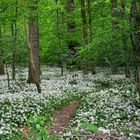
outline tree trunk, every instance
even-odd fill
[[[32,4],[30,7],[31,12],[35,14],[29,18],[29,31],[28,28],[27,18],[25,16],[25,27],[26,39],[29,52],[29,67],[28,78],[27,82],[30,84],[31,83],[36,84],[39,94],[41,92],[40,83],[40,69],[39,52],[39,30],[38,23],[37,18],[38,20],[37,13],[37,6],[36,8],[37,2],[33,3]]]
[[[116,27],[117,23],[118,23],[116,19],[118,14],[117,15],[118,11],[117,13],[117,6],[118,8],[117,4],[117,0],[111,0],[112,8],[112,29],[115,30],[118,28]]]
[[[92,25],[92,11],[91,4],[91,0],[87,0],[88,11],[89,23],[89,28],[90,32],[89,37],[89,42],[92,43],[93,38]],[[91,66],[90,66],[92,70],[92,74],[96,75],[94,74],[96,74],[95,69],[94,60],[91,61]]]
[[[5,62],[6,68],[5,66],[6,70],[7,80],[8,89],[10,89],[10,80],[9,75],[7,62],[5,57]]]
[[[92,35],[93,37],[92,28],[92,13],[91,4],[91,0],[87,0],[88,8],[88,13],[89,19],[90,33],[90,44],[92,41]]]
[[[16,44],[17,34],[16,23],[15,23],[13,24],[12,25],[12,30],[13,44],[13,53],[12,66],[12,80],[15,80],[15,75],[16,61]]]
[[[57,28],[56,27],[57,31],[58,43],[61,48],[61,41],[60,32],[59,28],[60,30],[59,25],[59,10],[57,8],[56,12],[56,16],[57,20],[56,24]],[[56,5],[58,2],[58,0],[56,0]]]
[[[59,10],[57,8],[56,12],[56,16],[57,20],[56,25],[57,29],[56,27],[57,31],[55,32],[57,32],[58,44],[61,49],[61,39],[59,27]],[[61,71],[61,76],[63,76],[63,63],[60,59]],[[56,0],[56,5],[58,2],[58,0]],[[60,53],[60,55],[61,55],[61,54]]]
[[[139,93],[140,96],[140,55],[139,57],[140,51],[140,5],[136,0],[132,0],[131,7],[131,16],[130,20],[131,24],[131,30],[132,30],[131,34],[131,38],[134,52],[134,62],[136,70],[136,75],[137,85],[137,89]]]
[[[1,57],[0,60],[0,75],[4,75],[5,74],[4,67],[4,61]],[[3,55],[2,46],[1,39],[0,41],[0,57],[4,56]],[[0,39],[2,36],[2,31],[0,26]]]
[[[83,43],[85,48],[87,44],[88,43],[87,38],[87,28],[86,17],[86,13],[85,0],[81,0],[81,13],[82,19],[83,33]]]
[[[17,34],[17,16],[18,8],[16,5],[15,14],[15,15],[12,26],[12,30],[13,44],[13,54],[12,67],[12,80],[15,80],[16,71],[15,73],[16,65],[16,48]]]
[[[112,10],[112,40],[113,44],[112,42],[113,45],[111,50],[112,54],[112,69],[111,67],[112,73],[116,73],[117,71],[117,66],[116,61],[118,56],[117,55],[117,42],[116,44],[117,40],[117,23],[118,25],[117,19],[116,19],[118,14],[117,9],[117,0],[111,0]]]
[[[68,17],[67,29],[68,27],[68,33],[71,34],[70,37],[74,31],[75,33],[76,28],[76,24],[73,18],[71,19],[72,18],[68,16],[67,19]],[[77,42],[76,41],[71,39],[71,36],[68,41],[68,49],[70,50],[70,54],[73,55],[77,54],[76,53]],[[68,14],[69,16],[69,14],[73,14],[73,12],[75,9],[74,4],[74,0],[66,0],[66,7]]]
[[[126,55],[125,58],[124,62],[125,60],[125,74],[127,78],[130,78],[130,74],[128,60],[129,62],[128,58],[128,54],[127,56],[128,52],[128,45],[127,47],[128,41],[128,36],[126,32],[125,31],[125,27],[124,23],[127,19],[126,18],[126,0],[121,0],[121,16],[123,20],[122,25],[122,36],[123,48]]]
[[[1,59],[0,62],[0,75],[4,75],[5,74],[4,67],[4,60]]]
[[[30,23],[29,28],[29,38],[31,46],[31,51],[33,55],[33,61],[35,68],[35,73],[33,68],[32,65],[33,65],[31,61],[29,61],[29,72],[28,83],[33,83],[38,84],[40,81],[40,71],[39,56],[39,30],[36,24],[34,24],[33,18],[32,21],[31,19],[32,23]],[[32,56],[30,54],[30,60]]]
[[[15,47],[16,43],[15,45],[15,41],[14,39],[13,50],[13,54],[12,67],[12,80],[15,80],[15,75],[16,61],[16,52],[14,51],[16,51]]]
[[[139,93],[139,97],[140,95],[140,65],[137,65],[137,89]]]

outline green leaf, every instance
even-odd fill
[[[88,123],[82,123],[82,127],[85,128],[86,128],[94,132],[97,132],[98,131],[98,127],[96,125]]]
[[[135,0],[139,3],[140,3],[140,0]]]
[[[39,124],[36,124],[36,128],[39,129],[41,128]]]

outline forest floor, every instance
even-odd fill
[[[63,132],[68,126],[70,122],[71,119],[72,121],[72,118],[74,114],[74,113],[76,110],[77,104],[78,106],[78,101],[73,101],[71,102],[67,105],[63,107],[59,110],[57,110],[54,116],[54,120],[53,125],[49,130],[49,135],[61,135]],[[29,127],[23,127],[22,130],[22,132],[25,138],[28,138],[30,133],[30,131]]]
[[[103,69],[103,72],[98,70],[98,73],[95,75],[90,74],[92,73],[85,74],[81,71],[71,71],[65,70],[62,77],[60,68],[52,67],[42,68],[41,83],[42,93],[38,94],[35,85],[28,85],[26,82],[28,71],[27,69],[19,68],[16,75],[16,81],[11,80],[10,76],[10,88],[7,87],[7,79],[6,75],[0,77],[0,136],[1,140],[20,140],[15,138],[15,134],[17,133],[17,128],[20,128],[20,132],[25,132],[28,137],[29,130],[34,128],[38,128],[42,130],[49,130],[50,134],[58,135],[62,138],[59,140],[68,139],[74,139],[85,140],[89,139],[98,140],[102,139],[105,140],[140,140],[140,107],[138,101],[138,97],[134,90],[136,89],[133,78],[128,79],[122,74],[113,75]],[[11,75],[11,69],[9,68],[9,75]]]
[[[71,121],[74,114],[75,110],[76,112],[76,108],[78,105],[78,101],[74,101],[72,102],[71,102],[60,110],[57,111],[55,115],[54,123],[52,128],[50,128],[49,133],[51,135],[58,134],[58,135],[63,133],[63,132],[68,126],[70,122],[70,119]]]
[[[59,110],[57,111],[56,112],[54,116],[55,118],[53,124],[53,125],[49,130],[49,135],[56,136],[53,138],[59,139],[59,137],[57,137],[58,135],[59,136],[63,135],[63,131],[64,133],[66,129],[67,130],[68,127],[70,122],[73,118],[73,116],[76,111],[76,109],[79,103],[79,101],[74,101],[70,102],[70,103]],[[107,134],[97,133],[90,135],[76,135],[74,136],[73,134],[73,139],[77,137],[80,137],[77,139],[82,140],[128,140],[124,137],[117,137],[111,136]],[[22,132],[25,137],[25,139],[29,137],[30,131],[28,127],[24,127],[23,129],[22,127]],[[48,138],[48,140],[52,140],[54,139]],[[62,137],[65,139],[65,136]]]
[[[66,129],[67,131],[67,127],[68,127],[70,122],[73,118],[73,116],[76,111],[76,109],[79,103],[79,101],[74,101],[72,102],[71,102],[67,105],[61,109],[56,112],[53,126],[54,127],[50,128],[49,133],[50,135],[54,135],[58,136],[59,135],[61,136]],[[124,137],[114,137],[107,134],[100,134],[102,133],[98,134],[97,133],[93,135],[84,135],[78,136],[78,135],[76,136],[75,134],[75,137],[79,137],[82,140],[128,140]],[[73,138],[74,140],[74,135]],[[63,137],[64,139],[64,136]]]

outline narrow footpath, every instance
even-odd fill
[[[75,112],[78,105],[78,101],[72,101],[74,102],[70,102],[67,106],[64,107],[60,110],[56,112],[55,117],[54,124],[52,128],[50,128],[49,133],[50,135],[57,134],[61,134],[66,127],[67,129],[67,127],[69,124],[73,116],[74,112]]]

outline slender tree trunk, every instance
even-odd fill
[[[7,62],[5,57],[5,61],[6,69],[7,81],[8,89],[10,89],[10,80],[9,75]]]
[[[130,20],[131,24],[131,30],[132,30],[131,34],[131,38],[133,46],[134,54],[134,62],[136,70],[136,76],[137,84],[137,88],[140,96],[140,5],[136,0],[132,0],[131,7],[131,16]]]
[[[122,34],[123,48],[126,54],[125,58],[124,62],[125,60],[125,74],[128,79],[130,76],[129,66],[128,61],[128,54],[127,56],[128,52],[128,45],[127,47],[128,41],[128,36],[126,32],[125,33],[125,29],[124,25],[125,27],[124,23],[127,19],[126,18],[126,0],[121,0],[121,16],[123,20],[122,25]]]
[[[61,76],[65,75],[64,74],[64,67],[62,62],[61,64]]]
[[[86,13],[85,0],[81,0],[81,13],[82,19],[83,33],[83,43],[85,48],[87,44],[88,43],[87,38],[87,28],[86,17]]]
[[[8,89],[10,89],[10,80],[9,76],[8,67],[6,55],[6,50],[7,50],[5,42],[3,42],[3,54],[4,58],[3,56],[3,61],[5,64],[5,70],[7,78],[7,81]],[[3,36],[5,37],[5,28],[4,26]]]
[[[56,24],[57,28],[55,29],[57,29],[57,33],[58,41],[59,46],[61,46],[61,39],[60,34],[59,21],[59,10],[57,8],[56,13],[57,20]],[[59,0],[56,0],[56,5],[58,1]]]
[[[112,30],[116,30],[117,28],[117,26],[116,26],[118,23],[116,19],[118,14],[117,10],[118,6],[117,4],[117,0],[111,0],[112,8]]]
[[[16,46],[17,34],[17,30],[16,19],[12,25],[12,30],[13,44],[13,54],[12,67],[12,80],[15,80],[15,75],[16,75],[15,71],[16,67]]]
[[[72,37],[71,36],[74,31],[75,33],[76,28],[76,24],[73,18],[72,19],[69,15],[73,14],[73,13],[75,9],[74,4],[74,0],[66,0],[66,7],[68,14],[68,18],[67,16],[68,21],[67,24],[68,32],[70,36],[70,38],[68,40],[68,48],[70,51],[70,53],[72,56],[76,54],[76,50],[77,44],[76,40],[71,39]]]
[[[16,54],[15,50],[16,52],[15,46],[16,48],[16,44],[15,31],[15,25],[12,25],[12,29],[13,43],[13,53],[12,66],[12,80],[15,80],[15,68],[16,66],[15,67],[16,63]]]
[[[88,8],[88,12],[89,20],[90,34],[90,43],[91,43],[93,38],[91,37],[93,37],[92,28],[92,13],[91,4],[91,0],[87,0]]]
[[[0,41],[0,75],[4,75],[5,74],[4,67],[4,60],[2,59],[3,53],[2,48],[3,50],[1,40]],[[0,39],[2,37],[2,31],[0,26]]]
[[[56,24],[57,28],[56,27],[57,31],[57,34],[59,47],[61,47],[61,38],[59,24],[59,10],[57,8],[56,13],[57,20]],[[60,62],[61,68],[61,76],[63,76],[63,62]],[[58,1],[59,0],[56,0],[56,5]],[[60,55],[61,55],[61,54],[60,53]],[[61,60],[60,59],[60,61],[61,61]]]
[[[40,83],[40,69],[39,52],[39,31],[38,22],[38,18],[36,12],[37,14],[37,6],[36,8],[37,2],[33,3],[31,3],[32,5],[30,7],[31,12],[35,14],[29,18],[29,28],[28,26],[27,17],[25,17],[25,27],[26,39],[29,52],[29,66],[28,81],[27,81],[29,84],[32,83],[36,84],[39,94],[41,92]]]
[[[88,11],[89,23],[89,27],[90,33],[89,38],[89,42],[92,43],[93,38],[92,25],[92,11],[91,4],[91,0],[87,0]],[[92,74],[96,74],[95,69],[94,60],[91,60],[91,66],[90,66],[92,69]]]
[[[2,58],[0,61],[0,75],[4,75],[5,74],[4,67],[4,60]]]
[[[15,80],[16,71],[15,73],[16,65],[16,49],[17,35],[17,17],[18,7],[16,6],[15,12],[15,16],[13,22],[13,24],[11,26],[12,30],[13,44],[13,54],[12,67],[12,80]]]
[[[117,42],[116,44],[117,40],[117,28],[118,30],[117,25],[118,23],[116,18],[117,18],[118,13],[117,10],[118,6],[117,5],[117,0],[111,0],[112,10],[112,41],[113,39],[112,43],[113,45],[111,50],[112,52],[112,73],[116,73],[117,71],[117,66],[116,61],[118,56],[117,55]]]

